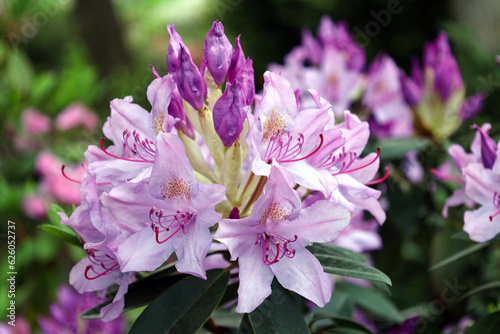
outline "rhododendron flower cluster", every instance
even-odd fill
[[[146,91],[151,107],[149,111],[134,103],[131,96],[111,101],[111,114],[103,126],[104,137],[98,145],[90,146],[85,154],[88,172],[82,179],[80,204],[69,218],[61,214],[62,223],[73,227],[80,237],[87,254],[71,271],[70,282],[79,292],[102,291],[117,283],[119,288],[112,302],[101,309],[100,314],[104,322],[116,318],[122,310],[128,285],[136,279],[136,272],[154,272],[165,263],[174,261],[177,271],[206,279],[207,268],[213,268],[213,261],[205,261],[214,248],[230,254],[231,267],[238,265],[238,312],[251,312],[270,295],[273,276],[285,288],[305,297],[322,307],[331,299],[332,285],[320,262],[306,247],[312,243],[332,243],[349,224],[351,215],[358,217],[366,210],[381,224],[385,221],[385,213],[378,201],[381,192],[371,187],[385,179],[374,179],[378,172],[380,151],[362,155],[370,134],[368,123],[342,109],[344,121],[336,123],[333,106],[314,89],[306,93],[312,103],[302,108],[290,82],[279,73],[265,72],[263,93],[255,99],[254,76],[251,59],[245,59],[238,37],[233,46],[225,36],[222,24],[216,21],[206,36],[201,66],[194,65],[189,51],[173,25],[169,25],[170,42],[167,53],[168,75],[161,76],[153,67],[154,78]],[[325,40],[324,52],[334,52],[333,47],[341,47],[352,56],[345,64],[347,71],[358,71],[364,62],[364,54],[353,45]],[[367,233],[367,245],[363,249],[378,248],[379,240]],[[219,261],[223,267],[229,262]]]
[[[449,147],[448,152],[456,167],[457,176],[443,170],[446,166],[433,170],[434,174],[442,179],[454,182],[460,186],[447,200],[442,214],[447,217],[449,207],[465,204],[472,209],[478,203],[480,208],[470,211],[466,211],[464,215],[464,231],[468,233],[471,240],[478,242],[483,242],[493,239],[500,231],[500,177],[500,162],[497,142],[490,137],[488,133],[492,124],[486,123],[480,127],[475,124],[472,128],[477,131],[470,147],[471,153],[467,153],[460,145],[454,144]]]

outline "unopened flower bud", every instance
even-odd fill
[[[245,57],[242,49],[240,43],[240,37],[239,35],[236,39],[235,43],[235,47],[232,53],[227,73],[227,82],[231,83],[234,81],[242,66],[245,61]]]
[[[231,44],[224,33],[224,29],[221,22],[215,21],[206,36],[203,51],[205,64],[217,84],[221,84],[224,82],[229,65],[232,49]]]
[[[185,48],[185,51],[189,54],[188,50],[185,46],[183,41],[180,35],[175,31],[175,27],[173,24],[169,24],[167,27],[170,37],[169,47],[168,47],[166,59],[169,73],[174,73],[178,71],[180,61],[179,57],[181,46]]]
[[[181,97],[189,103],[194,109],[199,110],[203,107],[204,95],[204,86],[202,77],[197,67],[193,62],[189,53],[185,47],[181,46],[179,58],[180,61],[178,71],[174,74],[174,79],[177,85]]]
[[[243,128],[243,124],[245,120],[246,114],[244,110],[245,105],[244,102],[244,95],[240,83],[237,81],[232,84],[227,83],[225,91],[215,104],[213,110],[213,116],[215,129],[217,133],[226,147],[231,146],[239,136]]]

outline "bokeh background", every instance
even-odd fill
[[[161,75],[167,74],[165,58],[169,40],[166,24],[173,23],[189,48],[196,64],[201,61],[203,38],[215,19],[221,20],[230,41],[241,34],[241,43],[246,56],[253,59],[258,91],[262,86],[262,75],[270,63],[282,63],[285,55],[301,41],[301,29],[308,28],[315,32],[322,16],[329,15],[335,22],[346,21],[356,41],[365,47],[369,64],[379,52],[387,52],[407,74],[413,57],[421,57],[424,42],[434,40],[440,29],[447,32],[467,89],[467,97],[483,90],[487,95],[481,114],[473,121],[479,124],[486,120],[494,124],[490,134],[496,139],[500,133],[500,125],[496,122],[500,103],[500,71],[494,57],[500,53],[500,2],[487,0],[450,0],[446,1],[400,0],[354,0],[350,1],[302,0],[54,0],[0,0],[0,172],[0,252],[1,256],[0,319],[6,319],[6,227],[8,219],[16,223],[17,315],[22,315],[37,333],[37,317],[47,315],[49,303],[55,301],[58,285],[67,283],[69,270],[83,255],[81,250],[64,242],[39,228],[47,219],[44,212],[50,202],[56,202],[69,211],[79,188],[62,177],[58,166],[65,164],[71,177],[79,179],[84,170],[79,166],[87,145],[98,143],[102,135],[101,127],[109,113],[109,101],[116,97],[133,96],[135,101],[147,109],[146,88],[154,77],[148,64],[153,64]],[[380,230],[385,248],[373,253],[375,266],[389,275],[394,282],[392,292],[394,302],[408,314],[438,297],[446,281],[455,279],[469,287],[473,277],[483,279],[499,277],[500,250],[496,249],[485,257],[477,254],[466,262],[459,262],[440,271],[428,272],[429,265],[468,245],[468,241],[449,237],[462,229],[461,212],[456,213],[446,222],[440,215],[441,204],[449,193],[446,188],[431,198],[426,186],[413,186],[393,180],[386,193],[390,204],[388,220]],[[426,330],[430,333],[448,323],[457,322],[475,300],[450,307],[434,316]],[[467,122],[449,141],[469,144],[473,134]],[[65,127],[59,115],[64,111],[84,117]],[[26,112],[35,110],[44,116],[27,125]],[[424,162],[424,167],[431,167],[437,161]],[[137,317],[137,313],[128,314],[129,319]],[[47,131],[36,131],[37,125]]]

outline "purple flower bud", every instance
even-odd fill
[[[206,66],[217,84],[221,84],[224,82],[229,65],[232,51],[232,47],[231,44],[224,33],[224,29],[221,22],[215,21],[206,36],[203,51]]]
[[[180,49],[179,60],[180,60],[179,67],[174,76],[174,80],[176,83],[181,97],[189,103],[194,109],[198,110],[202,109],[204,100],[204,83],[199,70],[193,62],[189,53],[182,45]]]
[[[443,101],[448,101],[449,97],[455,92],[463,88],[463,83],[458,66],[455,60],[452,56],[450,56],[443,59],[442,61],[435,69],[434,85],[433,87],[435,91],[439,94]]]
[[[183,128],[185,132],[189,137],[193,138],[195,134],[193,127],[186,115],[184,109],[182,105],[182,99],[179,94],[177,89],[172,92],[171,96],[171,100],[168,109],[168,114],[176,118],[179,118],[181,121]]]
[[[232,53],[230,62],[229,67],[227,73],[227,81],[231,83],[234,81],[243,64],[245,61],[245,57],[240,44],[240,37],[239,35],[236,39],[235,43],[235,47]]]
[[[405,73],[401,73],[400,78],[402,92],[405,99],[408,104],[412,106],[416,106],[419,104],[423,94],[423,90],[415,81],[410,78],[406,77]]]
[[[481,128],[474,124],[472,128],[479,132],[481,137],[481,156],[484,167],[490,169],[492,168],[494,164],[497,157],[497,145],[495,141],[488,135],[488,131],[485,131]]]
[[[321,61],[322,54],[322,50],[321,46],[318,41],[315,39],[310,30],[306,29],[302,29],[302,44],[306,51],[309,61],[314,65],[319,65]]]
[[[179,65],[180,60],[179,59],[179,55],[181,47],[184,47],[187,53],[189,54],[189,50],[186,47],[180,35],[175,31],[175,27],[173,24],[169,24],[167,27],[170,36],[170,40],[166,58],[168,70],[171,74],[177,72]]]
[[[482,107],[484,99],[487,95],[483,92],[482,92],[470,97],[463,102],[461,107],[459,111],[459,116],[463,121],[467,121],[475,117],[480,111]]]
[[[243,92],[239,82],[235,81],[233,84],[227,83],[224,94],[218,99],[213,108],[213,117],[215,129],[217,133],[226,147],[231,146],[237,139],[241,133],[246,116]]]
[[[243,97],[244,104],[248,106],[252,105],[255,95],[255,90],[254,75],[253,64],[252,60],[248,58],[242,65],[235,79],[232,83],[236,81],[240,84]]]

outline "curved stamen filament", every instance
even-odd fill
[[[261,255],[263,263],[267,265],[270,265],[278,262],[285,256],[289,258],[293,258],[295,254],[295,249],[289,249],[289,243],[295,242],[299,236],[295,235],[293,239],[289,239],[272,233],[262,233],[260,238],[254,243],[261,246]]]
[[[498,211],[494,214],[488,217],[491,222],[496,216],[500,214],[500,195],[496,190],[493,197],[493,204],[497,209]]]
[[[122,157],[120,157],[110,153],[104,149],[104,144],[105,138],[103,137],[102,136],[100,145],[103,152],[110,156],[121,160],[133,162],[145,162],[152,163],[153,161],[146,160],[130,159]]]
[[[304,140],[303,134],[299,133],[296,139],[296,144],[292,146],[292,142],[294,138],[289,130],[278,130],[270,139],[264,155],[264,160],[270,163],[274,157],[278,162],[291,162],[301,153]],[[283,138],[286,136],[287,138]]]
[[[88,258],[91,264],[86,267],[84,274],[85,278],[89,280],[93,280],[103,276],[117,269],[119,265],[117,261],[113,258],[107,254],[101,251],[95,250],[87,250]],[[96,276],[88,276],[91,270]],[[97,270],[102,268],[103,271]]]
[[[61,170],[61,172],[64,177],[70,181],[77,183],[82,184],[82,181],[80,181],[73,179],[68,176],[67,175],[65,172],[65,165],[62,165]]]
[[[380,155],[381,150],[379,149],[381,148],[377,148],[377,154],[375,158],[373,160],[366,164],[362,166],[354,168],[350,170],[343,170],[343,168],[340,169],[342,170],[338,172],[331,175],[336,175],[349,173],[357,171],[367,167],[376,162]],[[350,161],[352,162],[348,165],[351,165],[353,161]],[[345,164],[345,161],[344,162]]]
[[[286,160],[279,160],[276,162],[280,163],[295,162],[299,161],[304,160],[310,157],[319,151],[323,144],[323,136],[324,135],[320,134],[320,143],[316,149],[306,156],[298,159]]]
[[[196,217],[194,214],[188,211],[180,212],[182,211],[177,211],[173,214],[165,215],[163,209],[157,210],[154,206],[150,211],[150,221],[152,222],[151,226],[155,234],[156,242],[160,244],[164,243],[169,240],[174,236],[180,231],[182,230],[183,234],[187,234],[190,228]],[[160,234],[165,232],[169,235],[161,241],[160,239]]]
[[[385,173],[385,174],[382,178],[365,183],[365,185],[369,186],[370,185],[375,185],[380,183],[384,181],[388,178],[390,170],[387,166]]]
[[[435,168],[430,168],[430,171],[437,177],[446,180],[451,181],[458,184],[463,184],[464,182],[463,180],[455,176],[451,175],[447,175],[441,172]]]
[[[69,177],[65,172],[65,165],[62,165],[61,170],[62,175],[68,180],[79,184],[82,184],[82,181],[79,181],[75,179]],[[109,182],[105,182],[101,183],[96,183],[96,185],[105,185],[112,184]],[[84,168],[86,170],[83,164],[82,162],[82,168]]]

